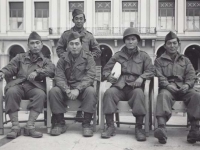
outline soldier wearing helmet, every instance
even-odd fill
[[[106,121],[108,127],[101,135],[102,138],[109,138],[115,134],[115,128],[114,123],[113,116],[117,109],[117,105],[120,100],[127,100],[129,105],[132,109],[132,113],[136,118],[135,136],[138,141],[145,141],[146,139],[145,133],[142,127],[144,117],[146,113],[144,98],[144,93],[142,89],[142,84],[145,79],[150,78],[154,76],[154,67],[152,64],[152,60],[146,52],[140,50],[138,44],[141,38],[138,32],[135,28],[127,28],[124,32],[123,36],[123,40],[125,44],[125,46],[111,58],[105,66],[103,70],[103,78],[112,83],[112,86],[105,92],[103,100],[103,105]],[[112,69],[117,62],[121,64],[121,74],[118,80],[111,73]]]

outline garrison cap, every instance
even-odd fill
[[[73,18],[78,15],[80,14],[84,14],[82,10],[78,9],[74,9],[72,13]]]
[[[179,42],[179,38],[178,37],[174,32],[170,31],[166,36],[165,39],[165,43],[169,40],[177,38],[178,43]]]
[[[69,34],[68,41],[69,42],[78,38],[80,38],[84,37],[77,32],[72,32]]]
[[[29,36],[28,41],[31,40],[37,40],[42,41],[41,37],[37,32],[33,31]]]

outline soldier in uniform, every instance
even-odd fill
[[[59,58],[60,58],[63,53],[67,51],[67,45],[69,41],[68,39],[71,32],[77,32],[81,35],[83,36],[82,41],[82,46],[84,50],[89,51],[91,52],[95,61],[98,62],[98,57],[99,59],[101,55],[101,51],[99,47],[98,43],[94,37],[93,34],[88,31],[83,27],[86,20],[85,15],[82,10],[76,9],[74,9],[72,13],[73,18],[72,20],[75,25],[74,27],[69,30],[65,31],[61,36],[57,44],[57,48],[56,51]],[[82,112],[78,110],[76,118],[77,117],[82,117]],[[52,116],[52,123],[54,120],[54,116]],[[79,121],[78,119],[77,121]]]
[[[93,86],[93,83],[96,75],[95,70],[95,62],[90,52],[84,50],[82,46],[82,36],[76,32],[72,32],[68,37],[67,50],[60,58],[57,64],[56,72],[55,77],[56,86],[50,90],[49,94],[52,113],[56,118],[52,124],[51,135],[56,136],[61,134],[66,131],[66,127],[64,118],[64,114],[66,111],[66,104],[65,102],[69,100],[73,100],[77,99],[81,101],[81,109],[84,113],[83,123],[82,121],[83,136],[89,137],[93,135],[93,130],[90,125],[94,111],[95,112],[96,109],[97,97],[96,92]]]
[[[24,135],[30,136],[34,138],[38,138],[42,137],[42,133],[35,131],[34,123],[39,115],[43,110],[46,97],[45,88],[46,90],[44,79],[45,81],[45,77],[53,77],[55,68],[54,64],[48,59],[43,57],[41,50],[43,46],[42,40],[40,36],[36,32],[32,32],[28,39],[28,47],[30,50],[25,53],[19,54],[10,61],[9,64],[0,70],[0,81],[4,78],[12,78],[15,76],[16,78],[8,82],[5,88],[5,111],[9,116],[12,124],[12,128],[11,132],[7,134],[7,138],[11,138],[13,139],[20,135],[20,128],[18,118],[18,113],[20,106],[21,98],[27,98],[30,100],[30,104],[27,106],[30,111],[29,118],[25,128]]]
[[[189,59],[183,55],[178,52],[178,49],[180,45],[179,39],[174,32],[169,32],[165,38],[165,42],[164,46],[166,51],[158,58],[155,61],[156,72],[156,76],[158,76],[159,80],[159,93],[157,98],[156,111],[156,117],[158,121],[158,127],[154,133],[155,138],[157,138],[160,143],[164,144],[167,142],[166,123],[170,118],[172,113],[172,107],[176,99],[183,100],[187,106],[187,110],[188,118],[191,124],[191,128],[187,137],[187,141],[191,143],[195,143],[196,141],[200,141],[200,134],[198,125],[198,121],[200,118],[200,94],[193,89],[195,78],[195,71]]]
[[[74,27],[69,30],[65,31],[61,36],[58,42],[56,51],[59,58],[60,58],[63,53],[67,51],[67,45],[69,42],[69,37],[70,33],[74,32],[78,32],[79,34],[83,36],[82,41],[82,46],[84,50],[89,51],[91,52],[95,60],[101,56],[101,51],[99,47],[98,43],[91,33],[84,28],[83,26],[86,21],[85,15],[82,10],[76,9],[74,9],[72,13],[73,18],[72,20],[75,25]]]
[[[120,100],[127,100],[129,105],[132,109],[132,113],[136,118],[136,122],[135,133],[137,141],[146,141],[146,136],[144,131],[142,128],[143,120],[146,113],[145,104],[145,98],[144,93],[142,89],[142,84],[145,79],[150,78],[154,76],[154,66],[152,65],[152,61],[148,54],[140,49],[137,45],[140,40],[140,36],[136,29],[132,28],[127,28],[124,32],[123,36],[123,40],[125,44],[121,51],[117,52],[108,62],[105,66],[103,70],[103,76],[107,81],[112,83],[112,86],[105,93],[103,99],[103,108],[105,115],[106,120],[107,128],[101,135],[102,138],[108,138],[115,134],[115,128],[113,118],[114,113],[117,111],[117,105]],[[120,63],[122,67],[121,75],[118,80],[111,74],[112,69],[116,62]]]

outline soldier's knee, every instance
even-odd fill
[[[15,87],[12,87],[8,89],[5,94],[7,96],[14,96],[15,97],[19,94]]]
[[[165,98],[170,98],[171,96],[171,94],[168,90],[164,89],[162,90],[161,91],[158,95],[158,97],[161,97],[162,99]]]
[[[107,96],[112,96],[116,94],[113,88],[108,88],[110,89],[107,89],[104,95]]]
[[[92,95],[96,94],[96,92],[94,88],[95,87],[90,86],[86,88],[85,91],[86,92],[89,94],[93,94]]]
[[[60,88],[58,87],[53,87],[49,92],[49,96],[51,97],[56,95],[60,93]]]

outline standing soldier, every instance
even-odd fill
[[[95,112],[96,109],[97,97],[96,92],[93,86],[94,80],[96,75],[95,70],[95,62],[90,52],[84,50],[82,46],[82,38],[80,34],[76,32],[71,32],[68,38],[67,48],[67,52],[64,52],[57,64],[55,78],[56,86],[50,90],[49,95],[50,99],[50,104],[53,116],[55,116],[52,124],[52,128],[50,134],[54,136],[60,135],[66,131],[66,127],[64,118],[64,114],[66,111],[66,101],[71,100],[75,100],[77,99],[81,101],[81,109],[84,113],[84,116],[82,124],[83,132],[83,136],[89,137],[93,135],[93,130],[90,125],[94,111]]]
[[[47,77],[53,77],[55,68],[54,64],[48,59],[43,57],[41,52],[43,45],[41,37],[35,32],[32,32],[28,39],[28,45],[29,51],[25,53],[19,54],[10,61],[8,65],[3,68],[0,72],[0,81],[4,78],[12,78],[16,75],[16,78],[8,82],[5,88],[5,111],[9,116],[12,124],[12,128],[11,132],[7,134],[7,138],[11,138],[13,139],[20,135],[20,128],[18,118],[18,113],[20,106],[21,98],[29,98],[30,102],[28,108],[30,111],[29,118],[25,128],[24,134],[31,137],[38,138],[42,137],[42,133],[35,131],[34,125],[37,118],[42,111],[43,111],[44,103],[46,99],[45,88],[46,90],[45,84],[46,83],[42,81]]]
[[[103,107],[105,115],[106,120],[107,128],[101,135],[102,138],[109,138],[115,134],[115,129],[113,117],[115,112],[117,111],[117,105],[120,100],[127,100],[129,105],[132,109],[132,113],[136,118],[135,136],[138,141],[146,141],[146,136],[144,131],[142,128],[143,120],[146,113],[145,102],[145,98],[144,93],[142,89],[142,84],[145,79],[150,78],[154,76],[154,67],[152,64],[152,60],[146,52],[140,50],[138,46],[138,42],[140,41],[140,37],[138,32],[133,28],[129,28],[124,31],[123,40],[126,46],[120,51],[115,54],[108,62],[105,66],[103,70],[103,75],[107,80],[107,81],[112,83],[112,86],[105,93],[103,99]],[[116,62],[120,63],[122,68],[121,75],[118,80],[113,76],[112,77],[111,72]]]
[[[169,32],[165,38],[165,44],[164,46],[166,50],[160,57],[155,60],[156,73],[159,79],[159,86],[160,90],[157,98],[156,111],[156,117],[158,121],[158,127],[159,128],[155,129],[154,135],[158,140],[161,144],[165,144],[167,142],[166,123],[170,118],[172,113],[172,107],[175,102],[175,99],[183,100],[187,106],[187,110],[188,118],[191,124],[191,128],[187,137],[187,141],[191,143],[195,143],[196,141],[200,141],[200,133],[198,125],[198,120],[200,120],[200,93],[196,92],[193,88],[195,79],[195,71],[189,59],[177,51],[180,45],[179,40],[175,33]]]
[[[69,30],[65,31],[61,36],[58,42],[56,51],[59,58],[60,58],[63,53],[67,51],[67,45],[69,41],[69,37],[70,33],[74,32],[78,32],[82,37],[83,35],[82,43],[83,41],[82,45],[83,49],[87,51],[91,51],[92,54],[95,60],[101,56],[101,51],[99,47],[98,43],[91,33],[88,31],[83,27],[86,20],[85,15],[82,10],[76,9],[74,9],[72,13],[73,18],[72,20],[75,25],[74,27]]]

